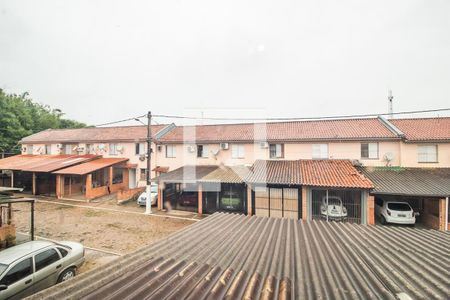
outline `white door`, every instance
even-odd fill
[[[129,169],[129,188],[131,189],[136,188],[136,169]]]

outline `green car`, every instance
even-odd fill
[[[240,210],[242,201],[237,193],[229,192],[224,192],[221,198],[221,207],[222,209],[233,210]]]

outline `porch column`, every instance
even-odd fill
[[[35,195],[36,195],[36,175],[33,171],[32,178],[32,194]]]
[[[108,168],[108,185],[110,188],[110,190],[112,186],[113,174],[113,168],[112,166]]]
[[[446,231],[447,223],[447,214],[448,212],[446,208],[446,200],[444,197],[443,199],[439,199],[439,230],[442,231]]]
[[[198,215],[202,216],[202,199],[203,201],[202,196],[202,184],[198,184]]]
[[[303,221],[307,221],[308,219],[308,214],[307,210],[308,208],[307,204],[308,200],[307,198],[308,192],[307,193],[308,188],[306,186],[302,186],[302,204],[301,202],[302,208],[302,219]]]
[[[11,186],[13,189],[14,185],[14,172],[15,171],[11,170]]]
[[[56,198],[59,199],[61,198],[61,179],[62,175],[58,174],[56,176]]]
[[[367,225],[375,225],[375,205],[374,196],[369,194],[367,198]]]
[[[92,174],[87,174],[86,177],[86,186],[85,197],[88,199],[90,199],[91,195],[92,185]]]
[[[158,210],[162,210],[162,192],[163,194],[162,188],[162,184],[160,183],[158,183],[158,187],[157,202],[157,208]]]
[[[252,188],[250,184],[247,187],[247,215],[250,216],[252,215]]]

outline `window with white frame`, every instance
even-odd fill
[[[315,159],[328,159],[328,144],[313,144],[312,147],[312,158]]]
[[[437,145],[419,145],[418,148],[418,162],[421,163],[429,163],[438,162],[438,149]]]
[[[284,156],[284,144],[270,144],[269,148],[269,152],[270,158],[283,158]]]
[[[232,158],[236,159],[240,159],[245,157],[245,148],[243,144],[232,144]]]
[[[118,144],[109,144],[109,155],[116,155],[118,154],[117,147],[118,149]]]
[[[378,143],[362,143],[361,146],[361,158],[366,159],[378,159]]]
[[[207,158],[208,156],[208,150],[206,145],[197,145],[197,157],[200,158]]]
[[[135,146],[135,154],[137,155],[141,155],[145,153],[145,143],[136,143]]]
[[[165,146],[166,148],[166,158],[175,158],[176,156],[176,146],[174,145],[167,145]]]
[[[27,154],[31,154],[29,155],[33,154],[34,149],[33,145],[27,145],[27,149],[26,147],[27,151]]]

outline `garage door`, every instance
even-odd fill
[[[298,219],[299,215],[298,194],[298,189],[284,188],[267,188],[263,189],[257,189],[255,192],[255,214],[258,216],[262,216],[282,218],[282,217],[287,218]]]

